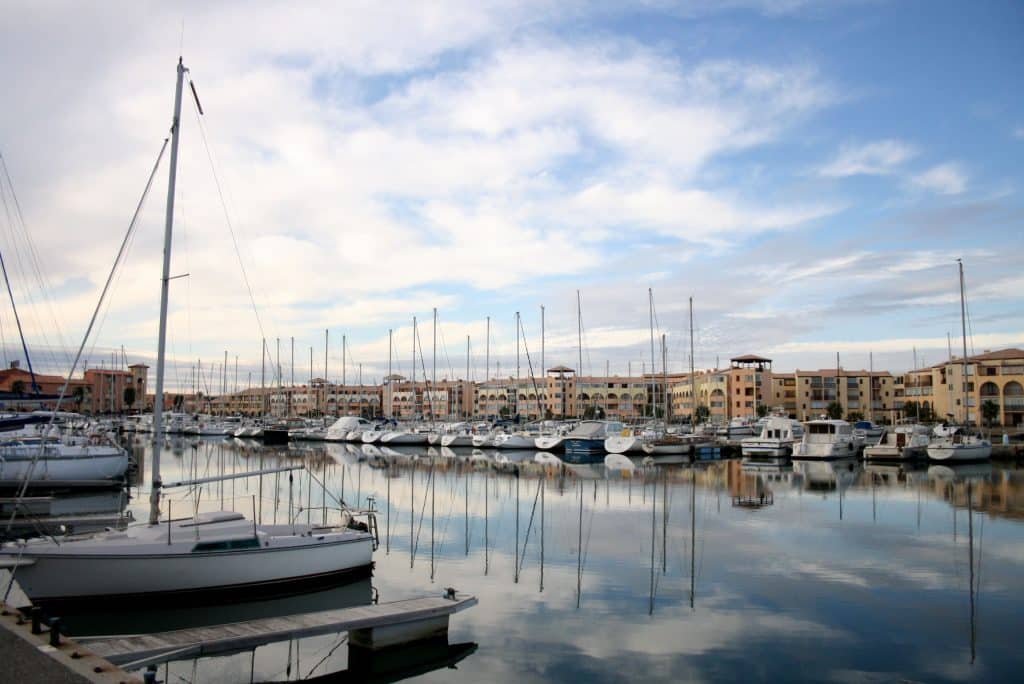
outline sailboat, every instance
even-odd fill
[[[963,345],[961,386],[964,415],[963,426],[957,426],[946,431],[946,434],[931,442],[927,448],[928,458],[934,461],[955,462],[980,461],[989,459],[991,454],[991,443],[979,435],[969,432],[966,427],[969,417],[967,386],[968,365],[967,356],[965,291],[962,261],[958,260],[961,312],[962,339]]]
[[[93,487],[123,484],[129,461],[127,452],[111,440],[106,432],[94,429],[86,436],[62,435],[59,425],[54,423],[61,415],[60,413],[18,414],[0,418],[0,489],[17,488],[23,492],[32,487]],[[39,387],[2,253],[0,253],[0,268],[8,294],[31,381],[32,395],[38,399],[53,399],[40,394]],[[67,388],[70,378],[65,383],[60,399]]]
[[[124,603],[148,606],[162,602],[247,600],[258,594],[287,592],[293,593],[371,574],[375,521],[369,512],[367,524],[356,522],[351,511],[343,510],[341,527],[323,527],[313,524],[262,525],[255,518],[255,497],[252,520],[237,512],[218,511],[173,518],[169,503],[164,523],[160,521],[160,494],[162,487],[159,441],[163,434],[163,397],[171,240],[183,78],[187,68],[178,60],[165,229],[153,426],[157,444],[153,450],[149,522],[89,535],[18,541],[0,548],[0,568],[10,569],[24,592],[36,605],[55,606],[84,603]],[[175,485],[194,485],[225,478],[208,478]]]
[[[657,458],[661,463],[676,462],[683,462],[690,459],[701,439],[693,435],[681,435],[669,433],[667,428],[671,406],[667,372],[667,354],[664,335],[662,335],[662,352],[665,431],[659,434],[655,434],[652,439],[646,439],[642,445],[642,450],[651,458]],[[655,396],[653,379],[654,367],[653,320],[653,297],[649,288],[649,295],[651,303],[651,323],[652,341],[651,345],[652,359],[652,414]],[[692,342],[692,297],[690,303],[690,333]]]

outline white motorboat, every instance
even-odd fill
[[[883,438],[886,432],[886,428],[876,424],[869,420],[863,420],[855,422],[853,426],[855,432],[861,439],[865,446],[877,445]]]
[[[879,443],[865,447],[863,457],[867,460],[911,460],[925,457],[930,440],[928,427],[920,425],[901,425],[886,431]]]
[[[153,448],[149,522],[91,535],[75,535],[9,543],[0,547],[0,568],[12,569],[12,577],[34,604],[59,606],[82,601],[105,606],[120,602],[147,607],[158,601],[228,601],[249,599],[259,592],[283,590],[293,594],[301,587],[337,582],[343,577],[369,576],[376,537],[367,530],[376,524],[355,524],[349,511],[344,509],[340,526],[262,525],[235,512],[203,513],[193,517],[175,519],[171,510],[161,524],[160,498],[163,485],[160,470],[160,447]],[[178,60],[175,105],[171,129],[171,159],[165,227],[155,393],[154,426],[158,440],[162,431],[167,316],[170,275],[174,190],[184,74],[186,69]],[[198,482],[177,483],[187,487]]]
[[[973,434],[962,428],[954,428],[948,436],[936,438],[927,445],[927,455],[930,460],[955,463],[985,461],[991,457],[991,443],[977,434]]]
[[[782,457],[792,455],[794,444],[803,436],[803,427],[799,422],[783,416],[771,416],[765,420],[759,435],[744,438],[741,442],[741,452],[743,457]]]
[[[727,424],[720,426],[716,432],[718,436],[731,440],[744,438],[755,434],[755,423],[749,419],[741,417],[735,417]]]
[[[854,434],[851,423],[837,419],[819,419],[809,421],[804,424],[805,431],[802,440],[794,445],[793,457],[799,459],[828,458],[841,458],[855,455],[864,443]]]
[[[374,425],[370,421],[360,417],[354,416],[344,416],[337,419],[327,430],[325,436],[325,440],[334,442],[347,441],[350,433],[355,430],[365,430],[370,428]]]

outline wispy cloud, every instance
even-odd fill
[[[869,352],[903,352],[912,348],[923,349],[946,349],[948,342],[947,337],[920,337],[918,338],[900,338],[861,340],[838,340],[790,342],[773,346],[766,350],[770,353],[798,353],[833,352],[838,349],[865,354]],[[997,348],[1024,344],[1024,330],[1015,332],[973,335],[970,343],[976,348]]]
[[[913,185],[924,190],[944,195],[956,195],[961,194],[967,189],[967,174],[956,163],[946,163],[935,166],[920,174],[916,175],[912,178]]]
[[[887,139],[863,144],[848,144],[843,146],[837,156],[830,162],[818,170],[821,175],[829,177],[846,177],[860,175],[889,175],[895,173],[902,164],[917,155],[915,148],[903,141],[892,139]]]

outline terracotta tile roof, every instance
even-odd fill
[[[1024,359],[1024,350],[1016,348],[1007,348],[1009,349],[998,350],[967,357],[969,361],[984,361]]]

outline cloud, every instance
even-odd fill
[[[843,146],[834,160],[819,169],[819,174],[828,177],[846,177],[860,175],[890,175],[895,173],[902,164],[916,155],[916,151],[910,144],[894,139],[887,139],[859,145],[849,144]]]
[[[842,340],[787,342],[767,348],[768,353],[790,353],[833,352],[837,349],[865,354],[869,352],[905,352],[913,348],[921,349],[946,349],[948,341],[946,337],[925,338],[899,338],[860,340]],[[996,349],[1020,345],[1024,339],[1024,330],[1008,333],[974,334],[970,343],[977,349]]]
[[[921,189],[944,195],[955,195],[962,194],[967,188],[967,175],[956,163],[947,163],[935,166],[920,174],[913,176],[912,184]]]
[[[727,244],[729,237],[739,234],[749,235],[771,230],[792,228],[835,213],[840,207],[824,204],[787,207],[767,207],[747,206],[740,200],[700,189],[681,189],[659,184],[648,184],[633,188],[598,183],[579,192],[571,200],[573,216],[591,225],[619,226],[626,225],[693,242],[722,245]]]

